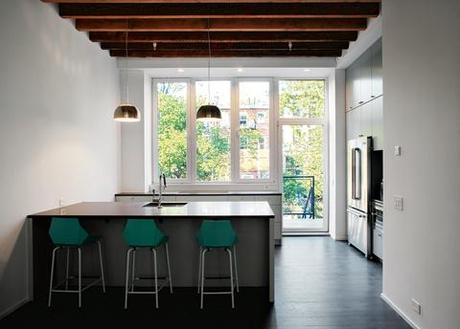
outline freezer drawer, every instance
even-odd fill
[[[368,216],[364,213],[352,209],[348,209],[347,212],[348,242],[364,253],[367,258],[368,252],[368,225],[367,220]]]

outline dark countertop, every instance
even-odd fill
[[[232,191],[226,192],[203,192],[199,191],[195,192],[181,192],[165,192],[161,195],[168,196],[176,196],[180,195],[189,196],[203,196],[226,195],[281,195],[281,192],[267,191],[244,191],[230,192]],[[117,196],[151,196],[153,193],[141,192],[121,192],[114,195]],[[158,193],[154,194],[158,196]]]
[[[117,217],[121,218],[132,217],[179,218],[189,217],[204,218],[233,218],[237,217],[248,218],[274,218],[273,212],[267,201],[255,202],[237,201],[239,202],[189,202],[185,205],[181,206],[165,206],[159,209],[156,207],[143,207],[147,202],[132,202],[128,203],[118,202],[83,202],[26,216],[33,219],[55,217],[91,217],[112,218]]]

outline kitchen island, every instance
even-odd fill
[[[238,258],[239,278],[241,287],[267,287],[268,302],[274,302],[274,213],[267,202],[212,202],[164,203],[162,207],[146,206],[146,202],[84,202],[27,216],[32,220],[33,240],[33,271],[34,299],[45,296],[48,288],[51,250],[52,246],[48,233],[51,217],[78,217],[82,225],[91,234],[102,236],[104,259],[108,286],[123,286],[126,246],[121,235],[127,218],[136,218],[155,219],[158,225],[169,237],[173,285],[177,287],[196,287],[198,271],[198,259],[199,251],[195,236],[203,219],[231,219],[238,237]],[[212,253],[207,262],[207,275],[216,276],[227,276],[228,266],[225,256],[218,253]],[[83,272],[97,274],[96,254],[89,250],[83,260]],[[139,263],[139,271],[149,275],[152,270],[152,263],[146,254]],[[221,280],[217,285],[227,285],[229,280]],[[160,266],[160,273],[165,270]]]

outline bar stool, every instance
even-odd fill
[[[100,237],[90,236],[84,228],[80,224],[78,218],[52,218],[49,233],[51,239],[55,247],[52,252],[52,261],[51,268],[48,307],[51,306],[52,292],[71,293],[78,293],[78,307],[81,308],[82,292],[97,283],[101,281],[104,294],[105,292],[105,284]],[[90,283],[86,286],[82,288],[82,278],[90,278],[88,277],[82,277],[81,273],[82,247],[91,244],[96,244],[98,248],[100,271],[100,277]],[[65,279],[53,287],[56,252],[61,249],[67,250],[66,257],[66,266]],[[75,278],[69,275],[69,258],[71,249],[77,250],[78,256],[78,290],[69,290],[68,281]],[[65,289],[56,289],[64,283],[65,283]]]
[[[169,284],[170,293],[173,293],[170,266],[168,242],[168,238],[157,226],[154,220],[142,219],[128,219],[123,234],[124,238],[129,247],[127,251],[126,262],[125,295],[124,308],[127,309],[128,299],[128,294],[155,294],[156,308],[159,308],[158,293],[168,281]],[[135,257],[137,249],[145,249],[145,248],[149,249],[153,252],[154,260],[154,277],[135,278]],[[157,259],[157,248],[163,245],[165,247],[167,271],[168,271],[168,276],[159,290],[158,286]],[[155,290],[151,291],[134,291],[134,280],[151,280],[154,279]],[[130,264],[131,266],[131,289],[129,289],[129,280]]]
[[[239,292],[236,249],[237,236],[233,228],[230,220],[204,220],[197,235],[197,240],[200,247],[199,269],[198,280],[198,291],[200,294],[200,308],[203,309],[204,295],[230,294],[231,298],[232,308],[234,308],[234,280],[236,283],[236,290]],[[229,261],[230,280],[231,290],[229,291],[204,291],[205,273],[205,259],[206,253],[216,249],[223,249],[228,253]],[[234,265],[235,279],[233,275],[233,267]],[[222,279],[222,277],[214,278],[215,279]],[[208,279],[213,279],[213,277],[208,277]]]

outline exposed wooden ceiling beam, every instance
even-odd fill
[[[287,50],[217,50],[212,52],[212,57],[261,57],[284,56],[282,57],[290,56],[313,57],[337,57],[341,55],[341,50],[293,50],[291,51]],[[137,50],[129,52],[128,57],[208,57],[208,50],[168,50],[158,51]],[[125,50],[110,50],[110,55],[114,57],[126,57],[126,53]]]
[[[214,32],[210,33],[210,38],[212,42],[223,42],[227,43],[246,42],[266,42],[283,41],[287,42],[292,41],[318,41],[322,42],[341,41],[353,41],[357,39],[358,32],[354,31],[347,31],[345,32]],[[208,36],[206,32],[133,32],[128,35],[129,42],[208,42]],[[90,40],[96,42],[126,42],[126,32],[90,32],[89,35]]]
[[[363,18],[335,19],[324,18],[320,19],[266,19],[227,19],[222,19],[148,19],[76,19],[76,28],[81,31],[205,31],[209,29],[211,31],[348,31],[353,30],[357,31],[366,29],[367,24],[367,20]]]
[[[180,4],[176,3],[141,3],[101,4],[102,3],[90,4],[65,3],[59,5],[59,12],[62,17],[67,18],[103,18],[107,19],[128,18],[208,18],[230,18],[253,17],[259,18],[294,17],[312,18],[313,17],[331,18],[374,17],[378,16],[380,9],[379,3],[352,3],[348,4],[338,3],[264,3],[257,4],[245,3],[228,3],[224,5],[217,3],[185,3]]]
[[[101,49],[112,50],[126,50],[127,45],[128,51],[139,50],[153,50],[155,46],[157,51],[168,50],[208,50],[208,43],[158,43],[154,46],[154,42],[144,43],[128,43],[128,44],[121,42],[101,42]],[[289,42],[262,42],[240,43],[213,43],[211,45],[211,50],[287,50],[289,46]],[[320,42],[291,42],[291,46],[293,50],[338,50],[348,48],[348,42],[332,42],[328,43]]]
[[[175,3],[264,3],[268,2],[273,3],[315,3],[319,2],[328,3],[380,3],[382,0],[268,0],[270,1],[262,0],[42,0],[42,2],[51,3],[103,3],[107,4],[112,3]]]

